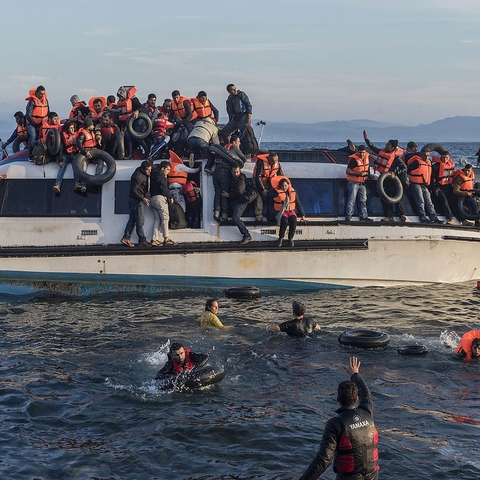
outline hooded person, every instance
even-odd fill
[[[292,337],[303,337],[311,335],[314,330],[320,330],[321,327],[315,322],[312,319],[304,317],[306,311],[306,307],[304,303],[300,301],[294,301],[292,304],[292,312],[295,319],[278,324],[269,325],[268,330],[272,332],[283,332]]]

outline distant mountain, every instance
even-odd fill
[[[480,117],[466,116],[458,116],[439,120],[429,124],[422,124],[415,126],[406,126],[398,124],[377,122],[369,120],[336,121],[322,122],[310,124],[268,122],[263,131],[262,141],[269,142],[343,142],[348,138],[357,143],[363,141],[363,130],[366,129],[369,137],[374,143],[383,142],[393,138],[403,142],[413,140],[424,143],[431,142],[480,142]],[[258,137],[261,127],[255,125],[255,130]]]

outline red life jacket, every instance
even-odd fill
[[[126,99],[119,99],[117,102],[117,107],[119,111],[119,115],[118,120],[121,122],[126,122],[126,121],[133,111],[132,108],[132,98],[134,97],[137,90],[135,86],[124,86],[127,93]]]
[[[411,182],[417,184],[424,185],[428,186],[430,184],[432,167],[430,161],[423,159],[420,155],[416,154],[409,158],[407,164],[410,165],[413,161],[418,161],[418,167],[414,170],[409,173]]]
[[[174,116],[178,118],[185,118],[187,114],[187,111],[184,105],[184,101],[189,101],[192,112],[192,116],[190,120],[191,121],[197,118],[197,114],[193,107],[192,103],[190,99],[186,97],[180,96],[180,97],[177,103],[175,100],[172,100],[172,111],[174,112]]]
[[[192,98],[191,101],[194,110],[199,118],[203,118],[212,117],[212,110],[211,105],[208,99],[206,100],[204,104],[201,103],[198,98]]]
[[[185,354],[185,365],[184,367],[180,364],[172,360],[172,363],[176,373],[181,373],[185,371],[185,370],[189,371],[193,369],[193,367],[194,367],[189,355],[191,350],[188,348],[184,348]]]
[[[197,186],[195,182],[191,180],[186,183],[186,184],[182,185],[182,192],[185,198],[188,203],[192,203],[196,201],[198,197],[198,195],[195,190]]]
[[[258,162],[263,162],[263,170],[260,179],[264,185],[268,185],[270,179],[276,176],[280,166],[278,159],[277,159],[272,166],[268,161],[268,154],[258,154],[253,157],[254,160],[256,160],[255,166],[253,172],[253,177],[256,178],[256,171],[259,164]]]
[[[166,134],[167,129],[171,129],[174,126],[173,123],[169,122],[168,118],[164,116],[160,116],[155,119],[153,123],[152,136],[154,138],[164,137]]]
[[[439,165],[438,173],[437,184],[442,186],[449,185],[453,184],[454,178],[455,165],[452,159],[449,157],[447,161],[445,162],[442,161],[441,157],[435,156],[431,160]]]
[[[103,125],[102,123],[100,130],[102,137],[106,140],[110,140],[116,134],[117,130],[115,124],[111,123],[110,125]]]
[[[64,152],[67,154],[74,154],[78,153],[78,149],[76,145],[77,137],[77,131],[72,134],[68,133],[69,132],[62,131],[62,135],[64,146]]]
[[[96,146],[96,141],[95,136],[93,131],[91,132],[85,128],[81,128],[78,132],[77,137],[82,133],[84,134],[83,148],[87,150],[88,149],[95,148]]]
[[[354,159],[357,163],[356,167],[350,169],[356,172],[369,172],[369,155],[366,151],[362,158],[356,153],[348,157]],[[367,177],[365,176],[357,176],[351,175],[347,173],[347,179],[354,182],[359,183],[364,183]]]
[[[346,410],[336,417],[343,426],[343,433],[336,452],[333,466],[334,472],[348,474],[358,473],[367,474],[379,469],[378,462],[378,433],[375,427],[372,417],[365,411],[358,409]]]
[[[83,118],[83,114],[79,111],[77,112],[78,109],[84,107],[86,107],[86,103],[83,101],[79,101],[81,102],[77,102],[72,108],[69,114],[69,119],[71,119],[75,117],[78,120],[82,120]]]

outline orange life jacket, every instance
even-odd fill
[[[181,185],[185,185],[187,182],[188,173],[184,171],[177,171],[177,166],[184,165],[183,160],[176,154],[173,151],[169,151],[171,162],[171,170],[168,176],[168,184],[174,183],[178,183]]]
[[[192,112],[192,116],[190,120],[191,121],[197,118],[197,114],[193,107],[191,99],[188,98],[181,95],[177,103],[175,100],[172,100],[172,111],[174,112],[174,116],[177,118],[185,118],[187,114],[187,110],[186,110],[184,105],[184,101],[188,101],[190,104]]]
[[[118,119],[121,122],[125,122],[133,111],[132,108],[132,98],[136,95],[137,90],[135,86],[124,86],[127,93],[126,99],[119,99],[117,102],[117,107],[120,113]]]
[[[282,190],[276,189],[277,195],[273,199],[273,207],[276,212],[281,212],[287,195],[288,193],[290,203],[288,211],[294,211],[296,207],[295,201],[296,203],[296,192],[290,184],[288,191],[286,192]]]
[[[476,338],[480,339],[480,330],[472,330],[465,333],[462,337],[459,344],[454,352],[458,354],[461,353],[465,353],[467,361],[472,359],[472,343]]]
[[[197,113],[198,118],[203,118],[212,117],[212,110],[211,105],[208,99],[206,100],[204,104],[201,103],[198,98],[194,97],[196,98],[191,99],[191,102],[193,106],[193,110]]]
[[[460,186],[460,190],[465,191],[473,191],[474,189],[474,182],[475,178],[473,170],[471,175],[467,175],[462,169],[459,169],[454,172],[454,179],[458,178],[456,177],[461,177],[462,181],[462,183]]]
[[[77,131],[72,134],[68,133],[69,132],[62,131],[62,137],[64,145],[64,152],[68,154],[74,154],[78,153],[78,148],[76,147],[77,135]]]
[[[390,152],[386,152],[383,148],[377,155],[377,157],[374,162],[374,171],[381,173],[384,173],[389,171],[392,164],[396,156],[402,156],[404,152],[401,148],[397,147],[394,151]]]
[[[55,129],[59,131],[60,132],[62,132],[63,126],[61,123],[55,125],[48,123],[48,118],[44,118],[41,125],[40,130],[40,139],[44,141],[46,141],[46,134],[49,129]]]
[[[37,126],[41,124],[42,120],[48,115],[49,111],[49,107],[46,92],[42,101],[35,95],[36,89],[32,88],[29,92],[29,96],[24,100],[29,101],[33,99],[34,105],[31,116],[34,122]]]
[[[264,185],[268,186],[269,181],[276,176],[280,166],[278,159],[271,166],[268,160],[268,154],[256,154],[253,158],[256,162],[253,172],[253,176],[255,179],[256,175],[257,167],[260,164],[257,162],[263,162],[263,170],[260,179]]]
[[[431,162],[422,158],[418,153],[410,157],[407,163],[409,165],[414,161],[418,161],[419,164],[417,168],[409,173],[411,183],[429,186],[431,178],[431,171],[432,169]]]
[[[442,161],[441,157],[433,156],[431,160],[439,165],[437,184],[442,186],[449,185],[453,184],[454,178],[455,165],[452,159],[449,157],[447,161],[445,162]]]
[[[356,172],[369,172],[369,155],[366,151],[362,158],[356,153],[348,157],[354,159],[357,163],[356,167],[350,169]],[[359,183],[364,183],[367,177],[365,176],[355,176],[347,173],[347,179],[354,182]]]
[[[92,119],[96,119],[100,117],[101,113],[102,114],[106,107],[107,102],[105,97],[93,97],[88,101],[89,111],[89,115]],[[100,113],[97,113],[94,108],[93,104],[100,100],[102,105],[102,107]]]
[[[84,134],[83,148],[87,150],[88,149],[95,148],[96,146],[96,142],[95,135],[93,131],[90,131],[84,128],[80,128],[78,132],[77,137],[82,133]]]
[[[22,123],[23,124],[17,124],[16,128],[16,132],[18,137],[25,136],[27,135],[27,130],[26,126]]]
[[[81,101],[79,102],[78,102],[74,105],[73,106],[69,114],[69,119],[71,119],[75,117],[79,120],[83,119],[83,115],[81,112],[77,112],[78,109],[86,106],[85,102]]]

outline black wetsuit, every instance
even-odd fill
[[[295,319],[288,321],[279,324],[280,331],[286,333],[290,336],[295,337],[300,337],[307,336],[313,333],[315,328],[316,324],[313,320],[309,318],[304,317],[300,319]]]

